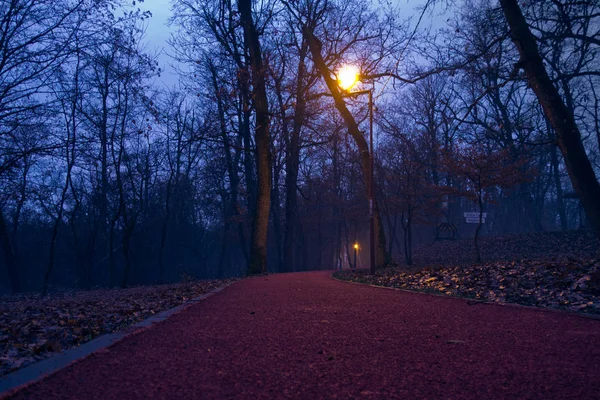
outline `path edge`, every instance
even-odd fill
[[[485,300],[473,299],[436,293],[429,293],[413,290],[365,283],[351,281],[340,279],[334,276],[335,272],[329,275],[331,279],[349,284],[361,285],[380,289],[384,289],[422,295],[438,297],[448,299],[462,300],[466,302],[470,302],[482,305],[500,306],[507,307],[518,308],[533,311],[554,313],[567,316],[578,317],[600,321],[600,315],[579,313],[571,311],[524,305],[516,303],[502,303],[486,301]]]
[[[161,312],[126,328],[122,331],[102,335],[77,347],[71,348],[51,357],[32,364],[0,378],[0,400],[6,399],[18,391],[55,373],[98,352],[103,351],[127,338],[134,336],[149,329],[153,326],[168,319],[175,314],[185,310],[232,285],[241,280],[235,280],[192,299],[173,308]]]

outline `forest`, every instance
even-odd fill
[[[227,278],[250,274],[352,268],[355,243],[362,258],[368,259],[370,229],[374,230],[376,267],[397,263],[412,264],[412,247],[450,235],[466,238],[587,228],[600,232],[600,5],[595,0],[437,0],[397,2],[348,0],[171,0],[169,53],[181,79],[176,87],[164,88],[156,52],[149,51],[144,36],[151,14],[124,0],[2,0],[0,10],[0,292],[47,291],[62,288],[122,287],[195,278]],[[338,87],[338,72],[351,64],[358,70],[360,83],[348,91]],[[371,227],[369,199],[373,202]]]

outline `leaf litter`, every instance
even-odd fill
[[[592,231],[560,232],[517,235],[483,239],[481,243],[483,262],[479,264],[468,263],[473,259],[473,245],[471,240],[448,241],[414,247],[415,266],[397,265],[376,271],[372,276],[368,270],[346,270],[336,273],[336,277],[349,281],[497,303],[510,303],[583,313],[600,315],[600,243]]]
[[[101,335],[120,331],[153,315],[185,303],[234,280],[223,280],[192,281],[182,283],[135,287],[124,289],[101,289],[86,291],[66,291],[51,293],[45,297],[32,293],[8,295],[0,296],[0,377],[8,374],[28,365],[47,358],[66,349],[78,346]]]

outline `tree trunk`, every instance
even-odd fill
[[[246,185],[246,199],[249,214],[256,209],[257,185],[254,168],[253,161],[250,126],[251,121],[251,109],[249,97],[250,97],[247,93],[248,89],[248,85],[246,81],[241,83],[242,106],[240,121],[240,131],[242,134],[244,158],[244,173]]]
[[[352,268],[354,264],[352,263],[351,252],[351,246],[353,249],[353,246],[350,241],[349,238],[349,230],[347,222],[347,219],[344,218],[341,223],[344,231],[345,247],[344,245],[346,252],[346,257],[348,261],[349,267]],[[353,250],[356,252],[356,249]]]
[[[551,152],[551,159],[552,173],[556,190],[557,206],[560,220],[561,230],[566,232],[568,224],[567,223],[565,207],[562,185],[560,177],[559,168],[559,162],[556,147],[552,145]]]
[[[271,200],[271,208],[273,229],[274,233],[277,258],[277,263],[276,267],[277,272],[283,272],[283,260],[281,216],[280,200],[281,196],[278,183],[280,179],[281,166],[276,162],[272,162],[272,168],[273,166],[272,174],[273,180],[271,188],[272,199]]]
[[[304,86],[306,71],[305,59],[308,51],[308,46],[305,39],[303,40],[299,55],[300,57],[296,87],[296,102],[291,136],[288,145],[286,157],[286,176],[285,180],[286,190],[285,217],[286,223],[285,227],[283,247],[284,251],[283,260],[285,271],[291,271],[295,270],[295,242],[297,219],[297,185],[300,150],[300,135],[301,129],[304,124],[306,105],[306,90]]]
[[[158,260],[159,266],[159,270],[158,283],[164,283],[164,274],[165,270],[164,261],[164,255],[167,237],[168,230],[168,226],[170,221],[170,202],[172,182],[173,177],[174,176],[170,175],[168,180],[166,189],[165,208],[165,214],[164,218],[162,222],[160,243]]]
[[[4,260],[7,270],[10,282],[12,292],[16,293],[21,291],[21,287],[19,273],[16,263],[14,252],[10,241],[10,237],[2,210],[0,210],[0,245],[2,246],[2,250],[4,254]]]
[[[96,226],[93,230],[87,242],[84,256],[82,258],[82,263],[79,269],[79,287],[82,289],[88,289],[91,284],[91,272],[92,268],[97,237],[98,235],[98,227]]]
[[[258,186],[257,191],[255,212],[252,227],[251,249],[248,270],[249,275],[267,273],[267,238],[270,208],[271,184],[270,124],[270,119],[263,64],[260,44],[257,32],[252,17],[252,9],[251,0],[238,0],[238,6],[240,13],[240,20],[244,30],[244,38],[245,46],[249,51],[252,70],[252,77],[253,97],[256,114],[256,122],[255,133]]]
[[[332,161],[335,197],[332,209],[332,217],[335,231],[334,238],[334,269],[342,269],[341,246],[342,241],[341,236],[341,226],[342,220],[341,203],[343,189],[342,184],[340,162],[340,138],[336,131],[334,134],[333,143],[333,156]]]
[[[361,162],[367,193],[370,193],[371,183],[371,174],[370,155],[367,142],[360,130],[354,118],[346,107],[341,91],[334,80],[321,55],[322,44],[320,42],[307,27],[303,27],[303,33],[309,46],[313,59],[315,65],[324,79],[334,99],[335,104],[346,124],[350,134],[356,142],[360,154]],[[385,234],[379,210],[375,197],[373,195],[374,211],[375,253],[375,266],[378,268],[383,266],[389,262],[385,241]]]
[[[555,130],[558,144],[565,160],[565,164],[573,186],[582,203],[587,215],[598,235],[600,235],[600,185],[584,148],[580,132],[573,115],[569,110],[550,78],[545,68],[537,46],[536,39],[531,32],[519,6],[517,0],[499,0],[509,26],[512,39],[520,54],[519,66],[525,70],[529,84],[536,95],[543,109],[546,116]]]
[[[405,261],[407,266],[412,266],[412,210],[409,205],[407,213],[406,224],[404,221],[404,213],[402,213],[401,218],[401,223],[404,233],[404,247]]]
[[[121,284],[121,288],[125,288],[129,285],[131,273],[133,269],[133,265],[131,257],[131,239],[135,224],[130,225],[125,222],[125,228],[123,233],[122,244],[122,249],[124,257],[125,262],[124,267],[123,278]]]
[[[23,159],[23,173],[20,188],[19,199],[17,203],[13,219],[12,230],[11,242],[13,247],[13,253],[17,259],[19,252],[18,243],[18,234],[20,222],[20,218],[25,202],[27,195],[27,185],[28,173],[31,167],[31,163],[29,161],[29,156],[25,156]]]
[[[478,223],[474,237],[474,241],[475,253],[476,263],[482,263],[480,250],[478,241],[481,228],[482,228],[483,212],[483,201],[482,197],[483,195],[481,190],[480,189],[478,198],[479,214],[479,219]]]
[[[393,223],[388,213],[387,215],[388,225],[389,225],[388,230],[390,234],[390,239],[388,247],[388,253],[392,258],[393,250],[393,246],[395,241],[397,225],[397,214],[394,214]]]
[[[116,283],[116,273],[117,269],[116,264],[115,253],[116,249],[114,248],[115,230],[117,221],[120,217],[120,213],[117,211],[111,220],[109,228],[109,244],[109,287],[115,287]]]

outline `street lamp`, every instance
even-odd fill
[[[338,72],[337,77],[339,86],[345,91],[349,91],[359,80],[359,71],[357,67],[349,65],[341,67]]]
[[[369,179],[370,183],[368,188],[369,210],[370,238],[370,268],[371,274],[375,274],[375,243],[374,220],[374,170],[373,147],[373,89],[354,91],[350,91],[360,79],[359,69],[354,66],[344,66],[338,72],[337,76],[338,84],[342,90],[342,94],[347,97],[352,97],[364,94],[369,94],[369,166]],[[357,244],[355,244],[355,255],[356,257]]]
[[[358,243],[355,243],[354,246],[354,264],[353,268],[356,269],[357,265],[357,252],[359,248],[359,247]]]

